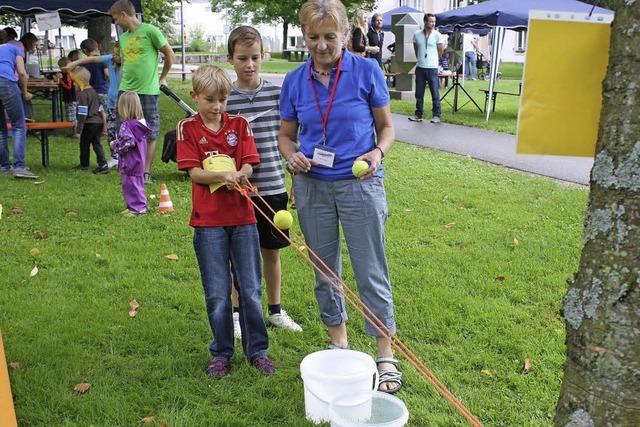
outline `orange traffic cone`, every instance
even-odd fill
[[[160,189],[160,196],[159,205],[156,212],[163,213],[169,213],[174,211],[173,205],[167,188],[166,184],[162,183]]]

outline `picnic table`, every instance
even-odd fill
[[[498,91],[494,90],[490,97],[489,89],[479,89],[479,91],[484,92],[485,95],[484,112],[486,112],[488,107],[489,99],[491,99],[492,107],[492,112],[495,112],[495,106],[498,95],[513,96],[520,96],[522,93],[522,82],[520,82],[518,91],[517,93],[513,92]]]
[[[58,130],[65,129],[70,129],[75,127],[74,122],[54,121],[52,122],[26,122],[26,128],[27,132],[36,132],[36,135],[39,140],[41,145],[42,163],[43,167],[47,168],[49,165],[49,134]],[[8,130],[12,128],[11,124],[7,122],[7,128]]]
[[[283,52],[283,56],[290,62],[301,62],[305,61],[305,56],[309,53],[307,49],[305,48],[293,48],[291,49],[287,49]]]
[[[62,113],[63,109],[59,85],[55,81],[44,78],[29,78],[27,85],[27,90],[31,92],[36,96],[51,100],[52,106],[52,121],[55,122],[62,119]]]

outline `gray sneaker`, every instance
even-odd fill
[[[118,166],[118,159],[114,158],[112,158],[108,160],[107,165],[109,169],[111,169]]]
[[[408,120],[415,122],[422,122],[423,120],[421,116],[410,116],[409,118],[408,116]]]
[[[0,168],[0,173],[4,175],[9,175],[13,174],[13,168],[11,167],[4,167]]]
[[[38,175],[35,174],[26,168],[19,168],[21,169],[16,168],[15,170],[14,168],[13,174],[15,178],[30,179],[38,179]]]
[[[440,117],[436,116],[435,116],[429,121],[432,123],[440,123],[441,121]]]

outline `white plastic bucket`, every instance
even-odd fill
[[[403,402],[398,398],[389,394],[377,391],[343,395],[331,401],[329,412],[330,414],[331,427],[400,427],[405,426],[409,417],[409,412]],[[365,400],[368,396],[371,400]]]
[[[329,414],[329,405],[336,396],[346,394],[368,393],[370,399],[372,390],[377,389],[378,381],[378,373],[376,364],[370,356],[364,353],[350,350],[324,350],[307,355],[302,361],[300,365],[301,376],[304,383],[305,409],[307,419],[316,423],[326,422],[330,421]],[[363,397],[359,402],[364,404],[367,397]]]

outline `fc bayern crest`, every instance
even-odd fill
[[[238,138],[236,134],[234,132],[230,132],[230,133],[226,135],[226,139],[228,144],[233,147],[235,147],[236,146],[238,142]]]

